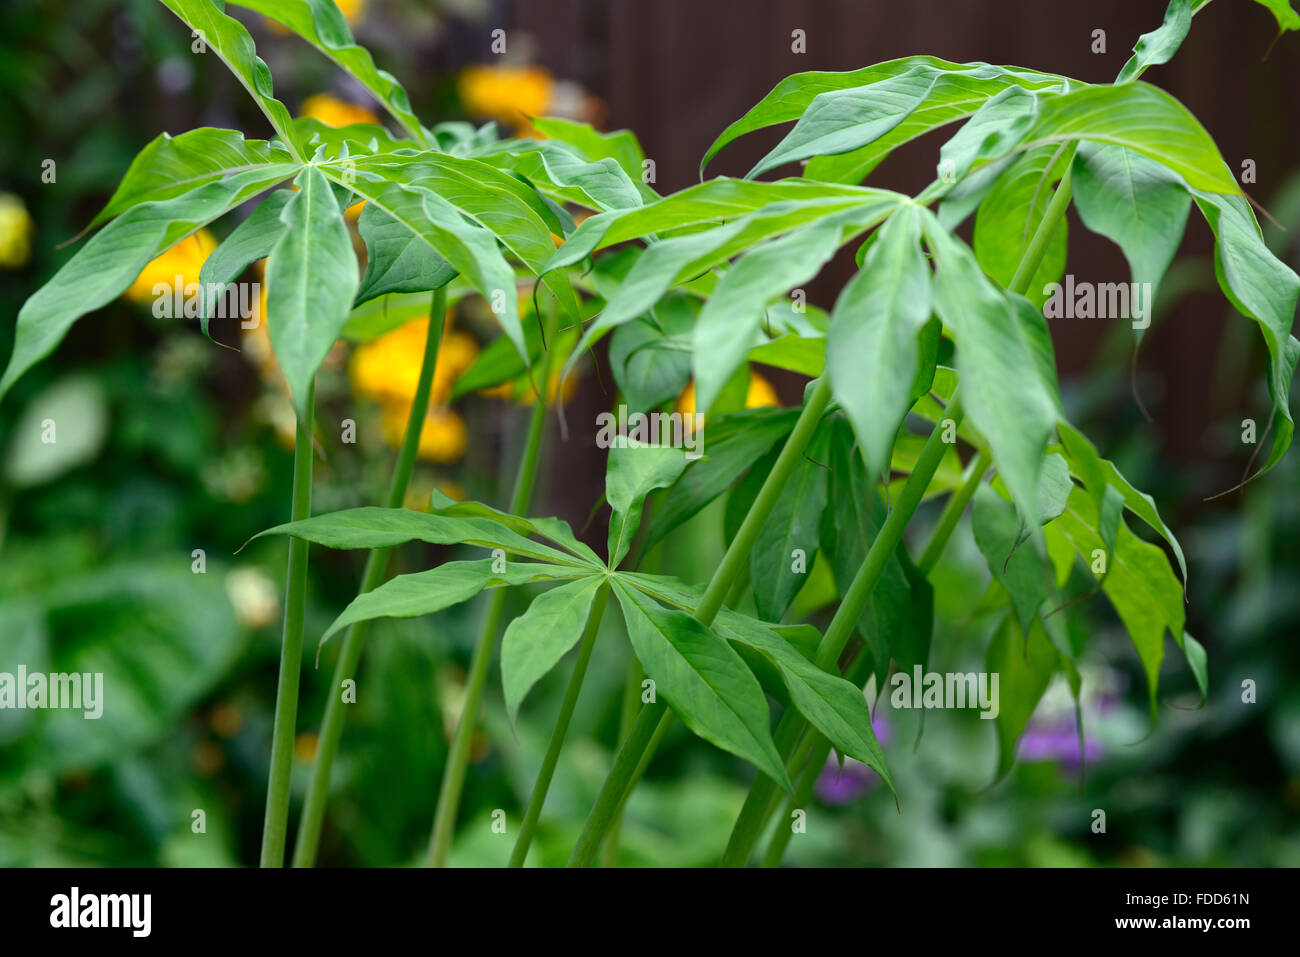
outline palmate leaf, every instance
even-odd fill
[[[289,168],[297,163],[287,150],[266,141],[245,139],[242,133],[234,130],[204,127],[173,136],[163,132],[137,154],[109,201],[86,228],[92,228],[138,204],[174,198],[199,186],[239,172],[279,165]]]
[[[609,330],[643,315],[676,284],[685,282],[747,250],[760,254],[754,245],[811,224],[826,225],[813,234],[787,240],[801,255],[785,257],[777,250],[764,253],[734,279],[719,281],[709,300],[724,299],[707,317],[702,311],[696,335],[717,336],[724,319],[746,324],[750,331],[726,331],[725,360],[706,372],[704,387],[697,381],[697,404],[705,412],[715,396],[713,389],[728,378],[753,342],[766,301],[796,285],[809,266],[801,260],[820,263],[829,245],[837,245],[884,218],[901,198],[892,192],[854,188],[858,191],[846,194],[844,187],[832,187],[830,196],[814,190],[794,190],[805,194],[800,200],[782,199],[792,191],[781,187],[796,180],[772,184],[771,202],[754,211],[743,211],[732,221],[653,242],[633,264],[595,321],[587,328],[576,354],[581,354]],[[583,232],[599,215],[584,222],[547,267],[580,261],[576,251],[594,245],[606,245],[611,235],[624,235],[628,221],[661,221],[662,215],[649,215],[650,206],[643,217],[638,210],[604,222],[604,234],[594,230],[584,237]],[[780,258],[781,272],[794,275],[787,287],[768,275],[772,258]],[[692,203],[678,210],[693,220],[698,208]],[[764,272],[762,282],[754,283],[745,277]],[[717,188],[714,193],[731,193],[731,189]],[[693,346],[698,358],[702,345]],[[653,206],[662,207],[671,197]]]
[[[1164,635],[1169,631],[1182,648],[1185,616],[1182,586],[1161,549],[1136,537],[1120,520],[1114,548],[1106,563],[1104,574],[1098,576],[1101,586],[1128,631],[1147,677],[1151,712],[1154,719],[1160,665],[1164,655]],[[1107,551],[1098,533],[1099,517],[1090,494],[1077,487],[1071,494],[1066,510],[1047,526],[1049,533],[1062,535],[1077,551],[1091,572],[1097,550]]]
[[[690,339],[696,316],[691,299],[684,295],[669,295],[647,314],[618,327],[610,337],[609,362],[614,379],[632,411],[644,412],[679,395],[689,382],[691,374]]]
[[[370,53],[356,44],[346,20],[334,0],[230,0],[235,4],[255,11],[281,24],[301,37],[345,70],[381,103],[415,141],[428,146],[427,132],[413,113],[406,92],[392,75],[376,68]]]
[[[1270,251],[1263,241],[1257,222],[1243,198],[1193,190],[1193,197],[1216,235],[1215,272],[1220,288],[1238,311],[1257,322],[1266,344],[1269,356],[1268,386],[1273,402],[1273,445],[1269,456],[1257,475],[1268,471],[1281,457],[1289,446],[1294,427],[1289,407],[1289,392],[1300,354],[1300,343],[1291,333],[1300,290],[1300,277]]]
[[[1061,655],[1048,638],[1041,620],[1035,618],[1027,631],[1022,629],[1014,615],[1008,615],[996,630],[988,647],[986,670],[991,675],[998,675],[998,714],[995,722],[999,747],[999,759],[994,781],[998,780],[1013,766],[1016,743],[1062,662]]]
[[[357,595],[329,627],[320,640],[321,647],[337,632],[357,622],[379,618],[412,618],[434,613],[468,600],[486,588],[522,585],[532,582],[562,580],[589,575],[586,571],[572,567],[529,562],[507,562],[503,570],[493,570],[499,564],[495,558],[448,562],[427,571],[396,576],[371,591]]]
[[[1075,157],[1071,175],[1074,202],[1082,222],[1092,231],[1108,237],[1120,246],[1129,264],[1133,283],[1151,283],[1151,294],[1146,300],[1150,309],[1162,278],[1181,242],[1190,206],[1186,189],[1177,177],[1160,164],[1128,148],[1102,143],[1082,143]]]
[[[937,267],[933,283],[935,310],[955,335],[962,399],[972,424],[986,438],[996,465],[1023,517],[1036,514],[1038,479],[1044,449],[1059,415],[1060,401],[1055,388],[1055,374],[1044,367],[1051,359],[1042,352],[1051,345],[1042,327],[1028,325],[1031,319],[1043,324],[1041,315],[1021,298],[1024,309],[989,282],[969,248],[942,228],[933,214],[924,213],[925,239],[935,256]]]
[[[820,669],[793,642],[802,635],[808,654],[814,653],[820,637],[815,628],[805,625],[778,629],[723,607],[713,624],[713,630],[726,640],[757,652],[775,667],[795,708],[843,754],[864,762],[875,770],[893,791],[894,786],[870,720],[870,711],[862,691],[843,678]],[[629,573],[618,576],[620,580],[659,600],[689,611],[696,607],[704,592],[667,576]]]
[[[1116,83],[1128,82],[1148,67],[1169,62],[1182,44],[1190,29],[1193,13],[1193,0],[1172,0],[1167,9],[1161,27],[1140,36],[1134,48],[1134,55],[1126,63],[1116,79]]]
[[[444,259],[481,293],[500,322],[506,335],[523,357],[528,355],[519,315],[514,272],[499,249],[494,234],[477,223],[468,221],[456,207],[430,189],[391,181],[386,176],[393,170],[376,170],[358,166],[345,170],[337,166],[323,165],[322,169],[334,182],[344,185],[397,221]]]
[[[814,435],[807,450],[782,488],[775,504],[754,542],[750,555],[750,571],[753,595],[759,617],[768,622],[780,622],[807,578],[817,554],[821,521],[828,497],[828,457],[831,433],[829,425],[824,423]]]
[[[424,513],[401,508],[359,507],[315,516],[295,522],[286,523],[261,532],[256,537],[277,534],[289,535],[334,549],[368,549],[389,547],[412,541],[422,541],[439,545],[464,544],[505,551],[540,561],[592,571],[604,571],[603,562],[591,562],[527,538],[495,519],[473,515],[457,516]]]
[[[443,287],[458,275],[457,271],[424,240],[377,206],[366,204],[358,219],[358,231],[367,248],[367,268],[356,296],[355,306],[391,293],[427,292]]]
[[[592,209],[603,211],[632,208],[642,205],[644,201],[659,198],[653,192],[633,181],[615,158],[607,156],[592,160],[580,154],[577,148],[547,141],[510,140],[473,151],[473,157],[523,176],[541,190],[552,194],[559,199]]]
[[[571,145],[589,160],[613,159],[634,183],[641,184],[638,188],[645,197],[650,199],[657,198],[653,190],[641,183],[645,153],[634,132],[628,129],[605,132],[597,130],[589,124],[556,117],[541,117],[533,120],[533,126],[553,140]]]
[[[771,737],[769,710],[760,685],[734,649],[707,626],[681,610],[665,608],[641,592],[628,587],[616,578],[613,589],[621,605],[632,645],[646,675],[654,681],[656,690],[692,732],[717,746],[752,763],[788,791],[793,789]]]
[[[672,495],[666,496],[652,518],[645,545],[647,550],[675,528],[692,517],[729,488],[744,472],[776,442],[784,438],[793,428],[799,413],[796,409],[759,408],[741,411],[709,420],[704,431],[704,458],[691,463],[675,486]]]
[[[916,665],[926,666],[933,635],[934,591],[927,578],[916,569],[902,543],[890,558],[856,625],[871,652],[877,682],[884,682],[892,660],[906,672]],[[836,587],[841,595],[846,593],[886,518],[886,509],[876,483],[868,474],[862,457],[853,447],[848,424],[837,420],[830,450],[830,499],[821,530],[821,546],[829,558]],[[951,454],[954,482],[960,482],[960,466],[954,450]],[[911,463],[896,458],[892,468],[910,472]]]
[[[432,152],[414,153],[400,152],[392,154],[379,154],[356,160],[356,169],[379,174],[394,182],[426,191],[491,232],[501,244],[537,276],[555,251],[556,238],[565,228],[554,212],[530,186],[511,175],[481,161]],[[555,296],[570,324],[579,322],[580,307],[565,271],[540,275],[541,280]]]
[[[294,194],[291,190],[276,190],[268,195],[246,219],[235,228],[205,260],[200,271],[200,286],[203,299],[201,325],[204,335],[208,336],[209,321],[227,286],[238,278],[252,262],[268,257],[287,228],[281,217],[284,208]]]
[[[1042,219],[1053,192],[1053,186],[1066,169],[1066,153],[1062,147],[1049,144],[1027,152],[1018,157],[998,179],[979,206],[975,222],[973,246],[979,263],[988,274],[1004,287],[1009,286],[1021,260]],[[1040,309],[1049,295],[1043,290],[1046,284],[1060,281],[1066,265],[1068,225],[1064,216],[1052,232],[1041,261],[1025,294]]]
[[[247,200],[284,180],[298,169],[297,165],[273,164],[267,167],[243,171],[224,179],[203,184],[176,198],[136,205],[112,221],[93,237],[42,287],[27,300],[18,314],[14,348],[0,386],[0,398],[29,367],[54,349],[77,318],[106,304],[126,290],[149,262],[183,238]]]
[[[1093,86],[1057,95],[1042,95],[1037,120],[1017,147],[1023,150],[1050,143],[1090,140],[1126,147],[1155,160],[1178,175],[1193,188],[1212,193],[1240,194],[1240,189],[1209,134],[1181,103],[1164,91],[1140,81],[1114,86]]]
[[[355,252],[333,191],[318,167],[310,166],[297,178],[298,191],[286,202],[280,217],[286,228],[271,251],[266,267],[268,335],[287,382],[301,421],[308,413],[308,398],[315,373],[346,324],[359,281]]]
[[[688,463],[684,449],[658,445],[642,445],[619,438],[609,450],[605,481],[606,497],[612,511],[608,534],[608,566],[615,569],[625,556],[641,521],[642,506],[647,495],[654,490],[671,487],[681,475]]]
[[[1029,628],[1048,595],[1047,571],[1034,543],[1023,541],[1021,523],[1015,507],[996,493],[990,485],[982,484],[976,491],[972,504],[971,519],[974,538],[994,578],[1009,594],[1018,619],[1023,628]]]
[[[568,523],[560,519],[551,517],[531,518],[516,516],[475,501],[457,501],[435,488],[432,494],[431,510],[433,514],[458,518],[480,518],[492,521],[523,536],[536,536],[545,538],[569,552],[574,558],[596,569],[603,569],[604,564],[600,558],[589,546],[577,539]]]
[[[930,268],[920,245],[920,218],[913,210],[901,209],[881,228],[858,273],[844,288],[834,306],[826,345],[827,369],[834,398],[847,415],[873,476],[886,465],[897,430],[913,400],[912,388],[920,352],[917,335],[930,317]]]
[[[537,681],[546,675],[581,638],[597,592],[606,582],[603,576],[593,575],[548,590],[533,600],[525,613],[511,621],[502,638],[501,663],[503,687],[507,713],[512,723],[516,720],[520,704]]]
[[[844,166],[825,166],[808,171],[811,178],[840,182],[859,181],[898,144],[974,111],[983,101],[1013,83],[1039,88],[1062,83],[1064,78],[1029,70],[991,66],[983,63],[959,64],[929,56],[911,56],[848,72],[806,72],[787,77],[749,111],[723,131],[706,152],[700,166],[701,172],[720,150],[744,134],[773,125],[798,120],[820,95],[861,88],[908,74],[930,74],[934,81],[929,97],[876,142],[835,158],[845,160]],[[847,126],[855,122],[851,112],[843,117]],[[822,162],[814,158],[809,167]]]
[[[224,13],[224,0],[161,0],[172,12],[201,36],[206,48],[216,53],[254,100],[280,137],[299,158],[304,156],[302,138],[286,107],[274,97],[271,74],[265,62],[257,56],[254,42],[243,24]]]

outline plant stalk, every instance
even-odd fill
[[[320,730],[316,753],[294,849],[293,863],[294,867],[314,867],[322,828],[333,762],[338,750],[346,710],[341,693],[343,683],[354,678],[368,632],[369,620],[352,624],[346,633],[334,671]],[[433,291],[428,329],[420,372],[403,439],[390,482],[386,503],[387,508],[400,508],[405,500],[417,453],[420,436],[427,416],[433,378],[445,323],[446,287]],[[384,578],[392,548],[373,549],[368,556],[358,594],[367,593],[379,585]]]
[[[290,539],[286,582],[282,645],[272,737],[272,746],[260,863],[264,867],[283,867],[286,842],[295,731],[301,669],[305,610],[308,541],[295,537]],[[310,516],[313,457],[315,379],[307,393],[305,414],[298,419],[295,439],[291,521],[302,521]]]
[[[815,664],[824,670],[839,674],[837,663],[871,594],[892,557],[946,450],[942,419],[935,425],[899,497],[871,545],[863,562],[846,592],[818,648]],[[743,867],[747,863],[767,816],[767,810],[777,787],[775,782],[760,774],[754,781],[734,827],[722,860],[722,866]],[[807,723],[796,709],[790,707],[779,722],[774,739],[779,753],[787,760]],[[944,417],[959,422],[961,417],[960,401],[954,396]]]
[[[800,462],[830,400],[830,381],[824,375],[816,384],[782,450],[710,581],[693,616],[706,626],[712,622],[734,582],[746,567],[750,551],[789,477]],[[610,824],[628,794],[656,731],[664,734],[671,721],[671,713],[659,699],[644,706],[619,749],[570,857],[569,866],[590,866]]]
[[[990,462],[987,452],[980,450],[967,468],[962,486],[950,496],[934,532],[918,563],[918,567],[922,574],[927,576],[937,562],[945,547],[952,533],[981,482]]]
[[[508,596],[508,588],[492,589],[470,666],[465,699],[452,740],[435,813],[435,818],[427,855],[427,864],[432,867],[445,867],[468,766],[470,747],[490,669],[491,660]],[[511,514],[522,516],[529,510],[535,484],[548,405],[549,384],[556,351],[552,349],[547,354],[530,419],[527,437],[508,509]],[[546,320],[545,341],[554,344],[558,325],[558,314],[553,312]]]
[[[509,867],[523,867],[576,705],[589,663],[609,593],[608,579],[598,590],[591,607],[578,655],[528,806],[509,863]]]

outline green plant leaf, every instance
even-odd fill
[[[1240,189],[1209,134],[1181,103],[1160,89],[1139,81],[1113,86],[1092,86],[1057,95],[1042,95],[1037,121],[1019,144],[1020,149],[1029,149],[1048,143],[1090,140],[1129,148],[1156,161],[1177,174],[1194,189],[1240,196]]]
[[[796,465],[756,539],[750,553],[750,572],[756,608],[760,619],[774,623],[780,621],[806,580],[817,555],[821,517],[827,504],[831,429],[823,424],[814,435],[804,455]]]
[[[248,170],[201,186],[173,199],[139,204],[113,220],[87,242],[57,273],[25,302],[18,315],[13,351],[0,386],[0,398],[29,367],[51,352],[78,318],[103,306],[126,290],[149,262],[194,231],[292,174],[296,167],[274,165],[265,169]]]
[[[281,216],[285,206],[295,194],[289,189],[271,192],[248,217],[234,229],[206,259],[201,268],[199,280],[203,301],[200,319],[203,333],[209,337],[209,320],[228,288],[252,263],[270,255],[286,228]]]
[[[640,524],[643,501],[652,490],[671,487],[682,474],[688,463],[685,451],[679,448],[635,444],[620,438],[609,448],[605,483],[607,500],[612,511],[608,534],[609,568],[616,568],[623,559]]]
[[[436,488],[432,491],[431,512],[436,515],[458,518],[479,518],[489,520],[523,536],[540,536],[565,549],[574,557],[596,570],[604,571],[604,562],[589,546],[577,539],[568,523],[552,517],[528,518],[513,515],[476,501],[457,501]]]
[[[531,541],[500,522],[482,517],[462,517],[424,513],[402,508],[361,507],[314,516],[300,521],[287,523],[260,532],[255,538],[276,534],[286,534],[334,549],[379,548],[397,545],[412,541],[423,541],[433,544],[467,544],[492,549],[499,549],[546,562],[590,569],[590,564],[542,543]]]
[[[328,181],[316,167],[308,167],[297,179],[298,188],[282,209],[281,219],[286,228],[272,250],[266,265],[268,333],[277,359],[287,381],[301,421],[306,414],[306,400],[317,369],[343,331],[359,281],[355,253],[337,201]]]
[[[1039,226],[1053,194],[1053,185],[1064,172],[1067,157],[1061,147],[1049,144],[1022,154],[999,178],[979,206],[975,222],[973,247],[981,267],[1002,286],[1009,287],[1025,251]],[[1068,225],[1066,217],[1062,217],[1050,236],[1047,247],[1026,291],[1026,297],[1040,309],[1048,297],[1044,285],[1059,281],[1066,267]]]
[[[993,576],[1009,593],[1022,629],[1029,629],[1042,604],[1048,597],[1047,573],[1043,561],[1031,543],[1024,541],[1022,524],[1014,506],[997,494],[991,486],[983,484],[977,488],[972,505],[971,518],[975,540]]]
[[[1160,516],[1154,500],[1151,496],[1136,489],[1119,471],[1112,461],[1101,458],[1095,446],[1079,431],[1067,423],[1061,421],[1057,426],[1063,449],[1072,472],[1081,480],[1093,499],[1094,507],[1102,518],[1101,534],[1109,550],[1113,549],[1116,518],[1106,518],[1111,512],[1105,504],[1107,490],[1113,490],[1120,504],[1139,517],[1168,543],[1175,555],[1185,587],[1187,579],[1187,568],[1183,551],[1176,537]]]
[[[814,278],[851,232],[863,228],[860,210],[853,217],[830,216],[807,227],[751,249],[729,269],[705,303],[696,322],[692,341],[697,410],[707,414],[729,379],[745,361],[747,353],[754,344],[767,302]]]
[[[466,601],[488,587],[520,585],[536,581],[560,580],[588,574],[574,567],[523,562],[503,562],[498,565],[498,559],[487,558],[479,560],[447,562],[427,571],[396,576],[377,587],[354,598],[319,640],[321,647],[337,632],[356,622],[384,617],[407,618],[427,615]],[[504,565],[504,570],[494,570],[494,566]]]
[[[701,435],[703,459],[692,462],[675,486],[672,496],[666,496],[652,518],[645,545],[647,550],[672,530],[693,516],[725,491],[771,446],[790,432],[798,416],[798,410],[761,408],[742,411],[717,418],[707,423]]]
[[[842,291],[833,309],[827,343],[827,369],[834,397],[850,420],[872,475],[879,474],[887,463],[895,435],[912,401],[912,389],[919,358],[918,334],[930,316],[930,269],[920,245],[920,218],[913,211],[904,209],[892,216],[880,230],[859,271]]]
[[[1016,744],[1060,664],[1060,656],[1047,637],[1040,620],[1035,619],[1027,633],[1021,629],[1013,615],[1009,615],[995,632],[988,648],[986,669],[990,675],[998,675],[998,714],[995,721],[999,746],[999,760],[994,780],[1000,780],[1014,763]]]
[[[298,156],[302,156],[302,139],[286,107],[274,97],[271,74],[265,62],[257,56],[254,42],[243,24],[224,13],[224,0],[161,0],[175,15],[191,28],[196,42],[201,39],[206,48],[214,51],[235,76],[267,118],[276,132]]]
[[[264,140],[247,140],[242,133],[234,130],[204,127],[173,136],[163,132],[136,155],[111,198],[87,228],[91,229],[139,204],[174,198],[204,184],[237,173],[274,165],[286,167],[282,179],[290,176],[298,165],[287,151]]]
[[[695,320],[695,314],[686,296],[668,296],[647,314],[617,328],[609,341],[609,361],[614,379],[632,411],[644,412],[678,396],[690,381],[691,369],[690,336]]]
[[[281,24],[301,37],[342,68],[376,98],[417,143],[427,143],[426,132],[412,111],[406,92],[392,75],[376,68],[370,53],[356,44],[346,20],[336,3],[331,0],[230,0],[235,4],[255,11]]]
[[[357,165],[345,179],[343,171],[327,166],[321,167],[332,180],[343,184],[402,224],[443,258],[482,294],[506,335],[523,358],[529,356],[519,315],[514,272],[498,248],[495,234],[476,223],[468,221],[455,206],[431,190],[385,179],[390,174],[401,175],[401,167],[373,169]]]
[[[935,309],[954,334],[963,401],[971,422],[988,441],[996,465],[1022,516],[1035,516],[1039,473],[1045,445],[1058,418],[1059,400],[1043,381],[1042,360],[1031,333],[1018,315],[1019,307],[988,282],[970,249],[942,228],[932,214],[925,214],[925,237],[938,263],[933,285]]]
[[[1132,81],[1141,72],[1150,66],[1169,62],[1182,44],[1190,29],[1193,13],[1191,0],[1171,0],[1160,27],[1141,36],[1134,47],[1134,56],[1127,61],[1116,79],[1116,84]]]
[[[1289,446],[1294,427],[1289,407],[1289,392],[1300,354],[1300,341],[1290,334],[1300,292],[1300,277],[1268,249],[1248,205],[1242,198],[1194,190],[1193,196],[1215,234],[1215,274],[1222,291],[1239,312],[1257,322],[1266,344],[1270,360],[1268,382],[1273,404],[1274,441],[1268,459],[1256,475],[1266,473],[1281,457]]]
[[[1120,520],[1114,548],[1101,575],[1093,570],[1097,552],[1106,550],[1098,533],[1099,517],[1092,499],[1083,489],[1076,488],[1071,494],[1068,507],[1052,524],[1067,538],[1095,576],[1127,630],[1140,659],[1148,681],[1150,708],[1154,720],[1159,671],[1164,652],[1164,635],[1168,630],[1181,645],[1185,617],[1183,589],[1161,548],[1137,538]]]
[[[1163,166],[1129,149],[1102,143],[1081,143],[1076,154],[1071,175],[1074,202],[1081,220],[1091,230],[1109,238],[1120,246],[1128,262],[1133,283],[1150,283],[1151,294],[1144,297],[1148,305],[1148,320],[1159,284],[1181,242],[1190,206],[1190,199],[1183,184]]]
[[[367,203],[358,219],[358,230],[367,248],[367,268],[356,296],[356,305],[390,293],[428,292],[442,287],[456,277],[457,271],[424,240],[378,207]]]
[[[502,638],[501,663],[503,687],[507,713],[512,724],[516,721],[520,705],[532,687],[553,668],[581,640],[596,593],[606,582],[604,576],[590,576],[546,591],[533,600],[525,613],[511,621]]]
[[[928,96],[936,81],[936,72],[929,67],[921,66],[907,72],[863,86],[823,92],[814,97],[787,136],[745,175],[749,180],[779,166],[818,155],[845,153],[875,141],[896,127]]]
[[[556,117],[541,117],[533,120],[533,126],[554,140],[572,145],[590,160],[613,159],[632,181],[640,181],[643,171],[644,152],[635,134],[630,129],[602,132],[587,124]]]
[[[760,685],[733,648],[701,622],[682,611],[665,608],[615,579],[614,589],[622,607],[632,645],[648,677],[655,682],[656,690],[694,734],[752,763],[788,791],[793,790],[771,736],[769,710]]]
[[[614,157],[591,159],[579,154],[575,147],[567,147],[559,143],[522,140],[510,140],[476,151],[474,157],[521,175],[540,189],[566,201],[591,209],[603,211],[634,208],[646,201],[658,198],[650,189],[633,181]]]

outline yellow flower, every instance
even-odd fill
[[[370,109],[350,103],[326,93],[319,93],[308,97],[300,107],[300,116],[313,117],[330,127],[340,127],[357,123],[376,124],[380,122],[378,116]]]
[[[217,246],[215,238],[204,228],[181,240],[146,265],[134,282],[123,294],[128,300],[140,304],[148,304],[154,300],[154,286],[164,282],[170,289],[176,282],[179,275],[182,286],[180,291],[183,296],[185,285],[199,282],[200,271],[207,257]]]
[[[349,371],[354,393],[357,397],[404,404],[407,409],[414,400],[428,331],[428,318],[411,321],[359,347],[352,356]],[[455,381],[477,357],[479,349],[476,341],[466,333],[453,330],[445,333],[442,339],[434,372],[431,397],[434,404],[445,404]]]
[[[25,265],[30,255],[31,236],[34,228],[33,221],[21,199],[15,195],[8,193],[0,193],[0,267],[15,269]]]
[[[334,0],[349,25],[354,25],[363,16],[365,9],[365,0]],[[265,23],[272,32],[284,36],[291,35],[291,31],[276,21],[268,17],[263,17]]]
[[[501,120],[515,124],[526,125],[528,116],[539,116],[545,112],[552,97],[553,80],[549,72],[539,67],[498,66],[494,67],[476,65],[465,68],[458,77],[458,90],[462,101],[469,113]]]
[[[457,461],[463,456],[467,443],[467,428],[463,419],[452,410],[443,407],[431,409],[422,426],[417,453],[418,458],[441,464],[449,464]],[[385,441],[393,448],[399,447],[404,436],[411,403],[385,402],[383,406],[382,428]]]
[[[768,380],[751,369],[745,407],[754,408],[779,405],[779,398],[774,388]],[[695,413],[696,407],[694,382],[690,381],[679,396],[676,405],[676,411],[685,416],[691,416]]]

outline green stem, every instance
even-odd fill
[[[582,638],[576,663],[562,702],[559,714],[530,799],[509,864],[510,867],[521,867],[526,858],[566,736],[586,673],[609,593],[609,585],[607,580],[598,590],[590,610],[585,631]]]
[[[346,711],[341,692],[344,683],[354,678],[366,639],[369,621],[354,623],[347,631],[334,672],[318,738],[316,753],[294,849],[293,862],[294,867],[311,867],[315,863],[325,811],[333,762],[338,750]],[[447,291],[444,287],[434,291],[422,364],[403,439],[391,478],[386,504],[388,508],[400,508],[405,500],[417,453],[420,436],[427,416],[432,384],[444,326]],[[368,556],[358,594],[370,592],[383,580],[391,552],[390,548],[373,549]]]
[[[962,486],[949,498],[934,532],[918,563],[918,567],[922,574],[927,576],[936,563],[967,506],[981,482],[990,462],[987,452],[980,450],[967,468]]]
[[[838,672],[837,662],[855,627],[859,617],[895,551],[947,448],[942,436],[944,419],[961,420],[959,400],[954,396],[943,419],[936,423],[900,495],[871,545],[863,562],[846,592],[818,648],[815,663],[824,670]],[[767,817],[768,808],[778,785],[765,775],[759,775],[754,781],[734,827],[722,860],[722,866],[744,867]],[[806,723],[796,709],[790,707],[779,722],[774,741],[783,758],[788,757],[794,748]]]
[[[618,742],[620,746],[627,736],[630,728],[637,715],[637,706],[640,695],[644,672],[634,655],[628,665],[628,672],[621,706]],[[621,810],[612,819],[603,847],[602,856],[602,865],[606,867],[617,866],[622,819]]]
[[[290,538],[286,583],[282,646],[273,728],[267,799],[260,862],[262,867],[283,867],[286,842],[294,741],[302,659],[308,544],[306,539]],[[300,521],[310,517],[313,457],[315,380],[308,388],[305,414],[298,419],[295,440],[291,521]]]
[[[504,611],[508,588],[492,589],[467,678],[466,695],[452,740],[442,781],[427,857],[429,867],[443,867],[446,863],[467,770],[471,743],[490,669],[491,660]],[[527,437],[509,506],[509,513],[522,516],[529,510],[536,479],[548,402],[550,376],[555,357],[553,349],[547,353],[531,416]],[[547,318],[545,337],[547,343],[554,343],[559,314],[553,313]]]
[[[795,795],[787,806],[785,820],[790,820],[792,810],[807,807],[814,787],[830,753],[832,746],[828,740],[813,728],[809,727],[800,742],[789,767],[796,770],[803,766],[803,776],[796,787]],[[793,833],[790,828],[778,826],[762,862],[763,867],[778,867]],[[871,657],[864,647],[854,659],[845,675],[847,681],[860,688],[870,676]]]
[[[706,625],[712,622],[734,582],[744,569],[754,543],[790,476],[800,462],[830,400],[829,380],[824,376],[818,380],[782,450],[710,581],[693,617]],[[590,866],[611,821],[628,794],[656,731],[665,733],[671,721],[671,713],[659,699],[643,707],[626,739],[620,747],[570,857],[569,866]]]
[[[1072,194],[1070,166],[1076,147],[1072,144],[1066,152],[1064,159],[1065,171],[1041,220],[1024,253],[1008,288],[1012,292],[1023,294],[1027,289],[1045,253],[1052,235],[1069,205]]]
[[[816,782],[826,762],[832,747],[829,741],[823,736],[810,737],[811,746],[807,751],[806,757],[807,763],[785,815],[787,826],[794,809],[806,809]],[[787,846],[793,834],[792,828],[778,823],[767,851],[762,860],[762,866],[766,868],[779,866]]]

